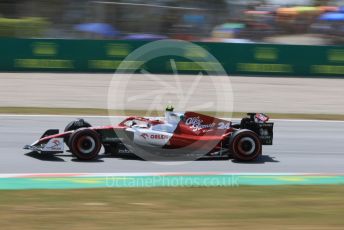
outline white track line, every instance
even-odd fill
[[[97,115],[99,116],[93,115],[52,115],[32,114],[0,114],[0,117],[47,117],[66,118],[108,118],[111,116],[103,116]],[[278,121],[297,122],[313,122],[332,123],[343,123],[344,121],[342,120],[325,120],[307,119],[271,119],[271,121]],[[125,118],[129,116],[113,116],[111,117],[118,118]],[[223,118],[226,119],[232,120],[237,120],[241,118]]]
[[[156,177],[163,176],[201,176],[205,175],[212,176],[222,175],[233,176],[344,176],[344,173],[301,173],[303,172],[297,173],[248,173],[226,172],[169,172],[143,173],[137,172],[132,173],[22,173],[16,174],[18,173],[8,174],[0,174],[0,178],[21,178],[48,177],[46,178],[53,177],[123,177],[128,176],[132,177],[143,176],[158,176]]]
[[[0,117],[59,117],[64,118],[62,117],[69,118],[83,117],[90,118],[106,118],[111,116],[89,115],[53,115],[35,114],[0,114]],[[112,116],[114,117],[123,118],[129,116]]]

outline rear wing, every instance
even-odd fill
[[[268,116],[262,113],[247,113],[248,117],[242,119],[240,124],[240,128],[243,129],[247,129],[251,130],[257,134],[260,138],[263,145],[272,145],[273,143],[273,131],[274,123],[272,122],[268,122],[269,118]]]

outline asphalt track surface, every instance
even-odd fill
[[[39,137],[46,129],[53,128],[63,129],[73,117],[40,116],[10,116],[0,116],[0,173],[126,173],[169,173],[173,172],[180,173],[186,172],[203,173],[217,172],[236,173],[338,173],[344,173],[344,122],[330,121],[295,121],[279,120],[275,121],[275,134],[273,146],[265,146],[263,150],[264,155],[260,161],[252,163],[238,163],[229,159],[215,160],[202,160],[183,162],[150,162],[131,157],[106,156],[100,155],[98,160],[90,162],[81,162],[74,159],[69,152],[53,156],[44,156],[37,154],[31,154],[21,148],[26,144],[30,144]],[[105,117],[87,117],[87,121],[94,125],[108,125],[110,121]]]

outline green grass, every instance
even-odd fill
[[[156,188],[63,190],[0,191],[0,219],[1,229],[59,229],[63,228],[84,230],[89,229],[208,229],[320,229],[344,229],[344,198],[343,200],[344,186],[274,186],[206,188]]]
[[[110,111],[110,112],[106,109],[82,108],[54,108],[32,107],[0,107],[0,114],[34,114],[57,115],[94,115],[105,116],[110,114],[113,115],[131,115],[154,116],[163,116],[163,111],[156,111],[151,113],[147,113],[147,111],[139,110],[114,111]],[[267,113],[271,118],[300,119],[308,119],[331,120],[344,120],[344,114],[313,114],[275,113]],[[199,112],[210,115],[229,116],[229,117],[240,118],[247,114],[243,112],[235,112],[231,114],[230,113],[222,112],[217,113],[213,112]]]

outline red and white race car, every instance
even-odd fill
[[[216,157],[231,156],[235,159],[241,161],[253,161],[259,158],[262,154],[262,145],[272,145],[273,137],[273,122],[268,122],[269,117],[260,113],[248,113],[248,117],[241,119],[241,122],[235,124],[230,121],[209,116],[194,112],[179,113],[171,111],[166,111],[165,119],[134,116],[128,117],[117,125],[105,126],[93,126],[81,119],[70,122],[66,127],[62,134],[56,129],[47,130],[40,139],[30,145],[26,145],[24,149],[44,154],[49,153],[62,153],[66,144],[73,155],[81,160],[91,160],[97,158],[103,145],[106,153],[116,154],[117,153],[133,153],[144,159],[152,159],[179,160],[194,159],[202,157]]]

